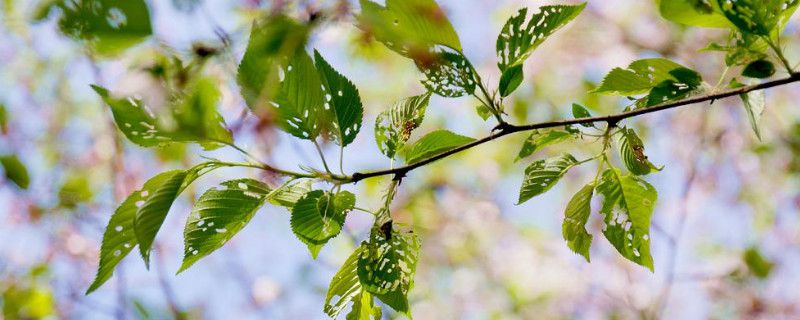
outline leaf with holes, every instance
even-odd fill
[[[592,235],[587,232],[585,227],[591,212],[591,202],[594,190],[594,184],[588,184],[575,194],[566,207],[565,216],[562,226],[562,235],[571,250],[581,255],[589,262],[590,260],[589,251],[592,241]]]
[[[658,0],[658,5],[661,16],[666,19],[680,24],[699,27],[726,28],[733,27],[723,14],[715,0]]]
[[[270,194],[268,198],[269,202],[274,205],[286,207],[290,209],[293,208],[297,201],[307,193],[311,191],[312,183],[314,181],[307,179],[296,181],[291,181],[279,187]]]
[[[346,146],[354,140],[361,128],[363,117],[363,107],[359,93],[355,85],[342,75],[332,68],[328,62],[315,50],[315,61],[317,70],[319,74],[325,99],[324,106],[325,114],[330,116],[329,121],[323,121],[331,135],[340,146]]]
[[[308,246],[310,252],[315,259],[324,244],[331,239],[339,234],[344,223],[347,213],[353,209],[355,205],[355,197],[352,193],[345,191],[340,192],[334,195],[320,190],[316,190],[307,193],[296,203],[292,209],[291,224],[292,230],[297,237]]]
[[[422,80],[422,84],[430,91],[438,95],[445,97],[458,97],[473,94],[476,88],[476,84],[470,64],[464,56],[458,53],[444,52],[435,53],[431,61],[424,61],[417,60],[417,66],[427,79]]]
[[[525,175],[520,192],[518,204],[521,204],[536,196],[543,194],[552,188],[563,176],[566,172],[579,163],[571,154],[563,154],[562,155],[544,160],[538,160],[525,169]]]
[[[647,182],[635,176],[630,175],[622,176],[618,169],[613,168],[606,170],[603,174],[600,182],[596,188],[597,192],[603,196],[602,207],[600,211],[604,219],[603,234],[621,255],[631,261],[648,268],[653,272],[653,262],[650,252],[650,239],[649,232],[652,216],[657,198],[657,191]]]
[[[247,47],[237,71],[237,82],[240,88],[242,96],[251,110],[260,115],[267,110],[267,102],[273,99],[280,88],[279,74],[282,67],[292,57],[303,52],[311,28],[283,15],[276,15],[262,21],[256,22],[252,27]]]
[[[412,164],[424,160],[474,141],[475,139],[457,134],[446,130],[438,130],[427,134],[417,141],[406,154],[406,162]]]
[[[664,80],[653,88],[646,99],[640,101],[646,101],[645,107],[649,107],[668,102],[683,99],[700,88],[702,84],[702,78],[698,73],[690,69],[684,68],[678,68],[669,72],[673,79]]]
[[[273,102],[274,109],[277,115],[277,122],[282,130],[294,136],[302,139],[313,140],[318,136],[322,129],[319,125],[319,119],[324,116],[324,98],[321,81],[311,57],[306,52],[300,52],[292,58],[288,65],[283,68],[284,77],[277,95]]]
[[[779,28],[786,24],[788,20],[800,3],[800,0],[716,0],[722,12],[729,21],[739,30],[744,33],[762,36],[775,36],[780,32]]]
[[[5,178],[12,182],[22,189],[27,189],[30,183],[30,179],[28,171],[26,167],[19,159],[16,155],[5,155],[0,157],[0,166],[1,164],[5,174]]]
[[[163,178],[162,183],[158,185],[153,185],[153,188],[147,192],[147,196],[143,199],[134,203],[137,208],[134,220],[133,227],[142,257],[146,265],[149,266],[149,257],[155,237],[164,221],[173,203],[179,194],[190,184],[201,176],[215,169],[229,165],[216,162],[207,162],[195,166],[187,170],[178,170],[168,171],[169,175]]]
[[[100,253],[100,259],[97,274],[93,282],[88,289],[86,294],[93,292],[109,279],[112,275],[115,268],[119,263],[138,243],[136,235],[134,231],[134,221],[139,207],[164,184],[175,176],[178,171],[170,171],[159,174],[147,181],[142,188],[131,193],[112,215],[104,233]]]
[[[592,92],[597,93],[624,96],[636,95],[646,93],[664,81],[669,80],[678,81],[670,72],[680,68],[686,68],[679,64],[663,58],[654,58],[638,60],[631,63],[627,69],[615,68],[606,76],[599,87]]]
[[[324,310],[327,315],[334,319],[351,303],[352,307],[346,318],[356,320],[361,320],[380,319],[380,307],[375,307],[372,301],[372,295],[362,288],[357,272],[358,262],[365,247],[359,246],[348,258],[332,279],[327,292]]]
[[[579,15],[585,7],[586,3],[573,6],[542,6],[537,13],[532,14],[528,18],[528,9],[524,8],[506,22],[496,42],[496,48],[499,59],[498,65],[502,74],[501,79],[506,79],[500,89],[503,96],[509,95],[519,84],[523,78],[521,66],[534,50],[552,34]]]
[[[535,153],[545,147],[572,139],[574,135],[568,132],[556,130],[544,131],[544,132],[536,130],[526,139],[515,161],[517,161],[527,157]]]
[[[431,94],[427,93],[425,94],[411,97],[397,102],[389,109],[379,114],[375,123],[375,139],[381,152],[389,158],[394,158],[398,150],[402,149],[410,138],[412,132],[422,124]]]
[[[644,151],[644,146],[642,141],[638,136],[633,129],[623,128],[622,131],[622,135],[619,140],[620,146],[620,156],[627,169],[634,175],[646,175],[656,171],[660,171],[664,168],[659,168],[650,162]]]
[[[434,0],[386,0],[386,7],[382,6],[374,2],[366,0],[360,0],[361,12],[357,17],[359,28],[382,43],[395,52],[415,60],[423,59],[435,46],[444,46],[456,51],[461,52],[461,44],[457,34],[444,12]]]
[[[396,311],[409,313],[407,295],[413,285],[413,281],[419,254],[420,245],[418,237],[413,233],[389,231],[388,236],[382,231],[373,228],[369,241],[362,243],[361,253],[357,265],[357,271],[360,282],[365,290],[373,294]]]
[[[241,179],[222,182],[223,189],[211,189],[207,191],[199,198],[186,222],[184,233],[184,239],[185,245],[183,262],[178,272],[179,273],[187,269],[200,259],[210,254],[221,247],[245,226],[257,211],[265,203],[267,195],[272,191],[267,185],[259,181],[251,179]]]
[[[57,0],[48,2],[45,6],[39,9],[36,20],[44,20],[53,11],[58,11],[60,15],[58,23],[61,32],[73,39],[84,42],[93,52],[106,56],[117,55],[126,49],[143,41],[152,34],[152,30],[148,5],[142,0],[128,0],[124,1],[106,0]]]

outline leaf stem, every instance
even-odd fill
[[[790,75],[794,74],[794,70],[788,60],[785,56],[782,49],[780,48],[779,44],[776,44],[773,40],[768,37],[770,36],[763,36],[764,39],[768,44],[774,52],[785,68]]]
[[[314,144],[322,162],[325,169],[328,174],[332,174],[331,170],[330,170],[325,157],[319,144],[316,140],[316,139],[311,140]]]

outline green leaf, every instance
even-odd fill
[[[315,57],[316,67],[319,73],[323,88],[323,92],[326,101],[324,107],[331,115],[328,128],[337,143],[341,146],[346,146],[354,140],[361,128],[363,117],[363,107],[359,93],[355,85],[342,75],[332,68],[315,49]]]
[[[623,128],[622,131],[622,135],[619,140],[620,144],[620,156],[627,169],[634,175],[646,175],[656,171],[660,171],[663,169],[657,167],[649,161],[648,157],[644,154],[644,146],[642,141],[638,136],[633,129]]]
[[[134,221],[138,210],[144,202],[149,200],[161,186],[174,177],[178,171],[170,171],[159,174],[147,181],[142,188],[131,193],[116,210],[106,227],[103,237],[100,253],[100,258],[98,270],[95,279],[88,289],[86,294],[93,292],[109,279],[112,275],[115,268],[119,263],[138,243],[136,235],[134,231]]]
[[[429,133],[420,139],[411,147],[406,156],[406,162],[412,164],[448,151],[471,142],[475,141],[475,139],[457,134],[446,130],[439,130]]]
[[[430,99],[431,93],[411,97],[397,102],[389,109],[379,114],[375,123],[375,139],[381,152],[390,158],[394,158],[398,150],[402,149],[410,138],[412,132],[422,124],[428,104]]]
[[[226,165],[215,162],[207,162],[195,166],[185,171],[179,170],[168,171],[159,185],[152,185],[152,188],[146,188],[142,195],[143,199],[134,203],[137,208],[134,220],[133,227],[142,257],[146,265],[149,266],[149,257],[155,237],[164,221],[174,201],[177,197],[188,185],[201,176],[215,169]]]
[[[706,47],[703,51],[717,51],[726,52],[725,62],[727,66],[735,66],[746,65],[754,61],[767,58],[767,52],[769,49],[769,44],[761,37],[749,34],[744,34],[735,30],[732,30],[729,37],[728,44],[724,45],[713,43]]]
[[[374,2],[366,0],[360,0],[361,12],[357,17],[359,28],[399,54],[418,60],[420,55],[424,55],[437,45],[444,46],[456,51],[461,52],[461,45],[458,35],[443,11],[434,0],[386,0],[386,6],[384,7]]]
[[[278,117],[277,121],[281,129],[294,136],[302,139],[313,140],[317,137],[322,129],[319,125],[319,117],[325,118],[324,109],[325,98],[322,89],[322,84],[311,57],[305,51],[296,54],[283,70],[284,76],[279,92],[273,102],[274,109],[277,113]]]
[[[526,168],[525,175],[520,192],[518,204],[521,204],[536,196],[540,195],[546,192],[556,185],[566,172],[573,167],[580,163],[570,154],[563,154],[559,156],[543,160],[536,161]]]
[[[748,120],[757,138],[760,140],[762,139],[760,127],[760,121],[766,106],[766,98],[763,90],[757,90],[745,94],[739,95],[743,102],[743,105],[747,114]]]
[[[602,207],[600,211],[604,218],[603,234],[621,255],[631,261],[646,267],[653,272],[653,262],[650,252],[650,239],[649,232],[652,216],[657,198],[657,191],[647,182],[635,176],[628,175],[622,176],[619,170],[611,168],[605,171],[600,182],[596,188],[597,192],[603,196]]]
[[[779,33],[778,26],[782,27],[788,20],[791,15],[797,8],[800,1],[796,0],[716,0],[721,10],[727,19],[740,31],[744,33],[768,37],[773,35]]]
[[[568,132],[555,130],[547,131],[541,132],[543,131],[535,130],[526,140],[518,155],[516,161],[527,157],[535,153],[545,147],[551,145],[566,141],[574,137],[574,135]]]
[[[396,311],[409,314],[407,295],[413,285],[415,272],[419,254],[420,244],[418,237],[413,233],[403,233],[392,230],[386,234],[382,231],[373,228],[369,242],[362,243],[362,249],[357,265],[358,277],[363,289],[373,294]]]
[[[524,79],[524,74],[522,65],[521,65],[510,68],[507,71],[502,73],[501,78],[499,84],[499,90],[502,97],[507,97],[517,89],[521,84]]]
[[[433,54],[432,61],[425,61],[417,60],[417,67],[421,70],[427,79],[422,80],[422,84],[430,91],[440,96],[447,97],[458,97],[473,94],[476,87],[476,83],[472,73],[472,69],[467,59],[461,53],[443,52],[438,52]]]
[[[0,157],[0,163],[2,166],[5,173],[5,177],[12,182],[22,189],[28,189],[30,182],[30,178],[27,169],[24,164],[20,161],[16,155],[5,155]]]
[[[308,246],[310,252],[315,259],[324,244],[331,239],[339,234],[344,223],[347,213],[353,209],[355,205],[355,197],[352,193],[345,191],[340,192],[334,195],[320,190],[316,190],[307,193],[298,201],[292,209],[291,224],[292,230],[299,239]]]
[[[476,107],[476,111],[480,118],[484,120],[485,121],[489,119],[492,115],[493,113],[491,109],[487,106],[483,104],[481,104]]]
[[[312,180],[305,179],[301,180],[288,182],[275,190],[268,197],[269,202],[274,205],[286,207],[292,209],[298,200],[299,200],[307,193],[311,191],[312,184]]]
[[[375,306],[373,302],[372,295],[368,292],[362,289],[361,293],[360,298],[354,299],[354,303],[350,312],[346,315],[346,320],[378,320],[382,319],[382,311],[380,306]]]
[[[348,258],[332,279],[327,292],[324,310],[327,315],[334,319],[352,302],[352,308],[345,319],[362,320],[380,319],[380,307],[374,307],[372,300],[372,295],[361,287],[357,271],[359,259],[365,247],[360,245]]]
[[[0,133],[4,133],[3,134],[7,133],[8,129],[9,115],[6,107],[5,104],[0,103]]]
[[[514,78],[504,74],[508,72],[520,72],[520,70],[514,70],[514,67],[521,66],[534,50],[552,34],[579,15],[585,7],[586,3],[573,6],[560,5],[556,6],[543,6],[539,8],[539,12],[532,14],[529,18],[527,8],[520,9],[516,16],[511,17],[504,26],[496,42],[496,48],[499,59],[498,65],[504,77]]]
[[[282,66],[286,64],[291,57],[303,52],[310,30],[310,28],[284,15],[276,15],[255,24],[252,27],[247,48],[239,65],[237,75],[237,82],[241,90],[242,95],[247,104],[256,114],[260,114],[267,109],[267,102],[273,99],[280,88],[279,74]]]
[[[665,80],[677,80],[669,72],[684,67],[667,59],[659,58],[637,60],[631,63],[627,69],[615,68],[606,76],[599,87],[592,92],[597,93],[624,96],[636,95],[646,93]]]
[[[160,119],[145,105],[142,100],[129,97],[119,98],[113,97],[106,88],[94,85],[91,86],[111,109],[117,128],[132,142],[143,147],[161,146],[174,142],[196,142],[202,145],[208,150],[218,148],[221,143],[228,143],[232,141],[231,133],[227,129],[223,119],[216,110],[216,105],[220,97],[220,92],[210,80],[204,78],[193,82],[189,87],[186,95],[177,99],[172,110],[172,114]]]
[[[684,68],[678,68],[669,72],[673,79],[664,80],[653,88],[648,95],[646,102],[646,107],[649,107],[668,102],[682,99],[694,92],[702,85],[702,77],[696,72],[690,69]]]
[[[583,106],[579,104],[573,103],[572,108],[572,113],[573,117],[577,119],[584,118],[588,118],[592,117],[591,113]],[[596,127],[594,123],[582,123],[581,126],[589,128],[592,127]]]
[[[742,257],[745,263],[748,268],[756,277],[760,279],[764,279],[768,278],[774,266],[774,263],[765,258],[761,253],[757,247],[749,247],[744,253]]]
[[[728,28],[732,26],[731,24],[722,13],[718,5],[715,0],[658,0],[659,10],[662,17],[668,20],[685,25],[700,27],[723,28]]]
[[[58,22],[59,27],[62,33],[78,41],[82,41],[93,51],[101,55],[108,56],[116,55],[128,48],[141,42],[151,35],[152,31],[149,10],[144,0],[128,0],[124,1],[106,0],[56,0],[38,9],[37,20],[44,20],[53,9],[59,9],[60,15]]]
[[[742,73],[742,75],[746,77],[762,79],[770,77],[776,73],[776,69],[773,63],[769,61],[761,59],[763,60],[757,60],[752,62],[746,66]]]
[[[245,226],[257,211],[265,203],[267,195],[272,191],[267,185],[259,181],[251,179],[238,179],[221,183],[224,189],[211,189],[207,191],[199,198],[186,222],[184,233],[185,248],[183,262],[178,272],[179,273],[187,269],[200,259],[210,254],[221,247]]]
[[[591,212],[591,201],[594,189],[594,184],[588,184],[575,194],[566,207],[565,216],[562,226],[562,234],[569,248],[576,253],[582,255],[588,263],[590,259],[589,251],[593,237],[587,232],[585,227]]]

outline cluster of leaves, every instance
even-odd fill
[[[249,222],[259,209],[268,204],[289,209],[292,231],[315,259],[325,244],[340,233],[349,213],[357,208],[355,194],[341,189],[345,184],[361,180],[340,170],[334,174],[320,151],[324,170],[301,166],[301,172],[279,169],[258,161],[234,143],[234,138],[217,109],[221,94],[214,80],[203,75],[202,63],[186,63],[178,57],[165,57],[156,74],[168,92],[165,108],[152,108],[136,97],[119,97],[99,85],[93,88],[110,109],[117,127],[129,141],[145,148],[181,143],[196,143],[208,150],[229,146],[244,153],[252,161],[241,163],[210,160],[187,169],[163,172],[147,180],[142,187],[129,195],[112,215],[103,236],[98,273],[88,292],[94,291],[110,278],[116,265],[136,247],[147,265],[156,236],[174,202],[187,187],[206,173],[225,167],[249,167],[273,172],[284,178],[278,187],[245,177],[228,180],[202,194],[186,219],[184,259],[179,273],[224,245]],[[477,111],[482,118],[496,117],[501,135],[522,130],[503,120],[504,101],[524,82],[524,61],[552,34],[578,16],[587,4],[544,6],[534,13],[523,8],[506,22],[496,42],[500,80],[492,94],[462,50],[458,34],[434,0],[388,0],[382,5],[363,0],[356,20],[360,30],[417,65],[427,92],[400,100],[376,117],[375,138],[381,152],[393,162],[399,155],[408,167],[473,144],[477,140],[443,129],[430,132],[409,144],[415,130],[421,126],[432,95],[451,97],[471,96],[481,103]],[[643,142],[634,129],[609,120],[602,128],[584,106],[573,104],[572,113],[581,126],[553,127],[532,132],[521,148],[517,160],[531,157],[547,146],[592,137],[602,138],[602,151],[582,161],[568,153],[532,162],[525,170],[518,203],[523,203],[552,189],[570,169],[591,162],[598,163],[597,174],[567,204],[562,231],[568,247],[588,260],[593,237],[586,228],[595,194],[602,196],[599,211],[603,235],[622,256],[653,271],[649,231],[658,193],[643,177],[662,170],[647,159]],[[267,118],[291,136],[312,142],[319,150],[319,141],[331,141],[340,147],[339,164],[343,161],[345,147],[355,140],[362,126],[364,112],[358,88],[315,50],[310,55],[306,44],[317,23],[278,14],[255,21],[236,77],[240,92],[254,115]],[[350,306],[347,319],[378,319],[382,312],[374,297],[398,312],[410,314],[408,294],[412,288],[421,242],[412,231],[402,231],[392,221],[390,206],[402,178],[409,169],[386,172],[395,175],[378,210],[369,236],[350,256],[330,283],[324,310],[334,318]],[[797,0],[744,1],[725,0],[659,1],[662,15],[669,20],[697,26],[732,28],[730,44],[709,46],[726,52],[729,66],[740,66],[744,77],[767,78],[776,72],[765,48],[772,48],[778,59],[792,72],[781,51],[778,34],[797,5]],[[106,0],[54,1],[44,6],[39,17],[44,20],[51,11],[60,11],[59,25],[63,33],[85,43],[91,52],[111,56],[148,38],[151,32],[148,8],[142,0],[131,0],[122,5]],[[699,73],[664,58],[636,60],[626,68],[615,68],[593,92],[629,98],[628,111],[644,109],[683,99],[708,90]],[[764,99],[751,93],[743,96],[754,127]],[[614,144],[625,170],[615,167],[611,150]]]

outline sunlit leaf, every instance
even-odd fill
[[[361,12],[357,17],[359,27],[367,34],[372,36],[392,50],[415,60],[419,60],[420,56],[424,56],[437,46],[444,46],[456,51],[461,51],[461,44],[457,34],[444,12],[434,0],[386,0],[386,7],[368,0],[360,0]]]
[[[283,130],[298,138],[312,140],[316,138],[322,129],[319,125],[319,119],[326,117],[323,113],[325,100],[322,89],[322,84],[314,64],[310,56],[304,52],[296,54],[283,70],[284,76],[279,92],[273,102],[274,109],[278,116],[277,122]]]
[[[571,250],[581,255],[589,262],[590,260],[589,251],[593,237],[586,230],[586,226],[591,210],[591,200],[593,195],[594,187],[593,183],[585,186],[573,196],[566,207],[565,216],[562,226],[562,235]]]
[[[666,59],[658,58],[638,60],[630,64],[627,69],[615,68],[606,76],[599,87],[592,92],[613,95],[627,96],[647,93],[657,85],[666,80],[677,80],[670,72],[676,69],[685,67]]]
[[[0,166],[1,164],[5,173],[5,178],[12,182],[22,189],[27,189],[30,183],[30,178],[26,167],[19,159],[16,155],[5,155],[0,157]]]
[[[251,179],[241,179],[222,182],[223,189],[211,189],[207,191],[199,198],[187,220],[184,231],[184,255],[183,262],[178,273],[187,269],[196,262],[221,247],[245,226],[257,211],[265,203],[267,195],[272,191],[267,185],[259,181]]]
[[[290,209],[293,208],[297,201],[307,193],[311,191],[312,184],[312,180],[304,179],[305,180],[292,181],[280,187],[270,194],[268,198],[269,202],[274,205],[286,207]]]
[[[348,258],[332,279],[327,291],[324,312],[334,320],[346,308],[349,303],[352,307],[346,318],[348,320],[376,320],[380,319],[381,312],[380,307],[374,306],[372,296],[369,292],[363,290],[357,273],[358,267],[358,261],[365,247],[360,245]]]
[[[714,0],[658,0],[659,10],[662,17],[668,20],[685,25],[701,27],[726,28],[731,27],[731,24],[722,13],[716,1]]]
[[[526,168],[525,174],[520,192],[518,204],[521,204],[536,196],[540,195],[546,192],[556,185],[566,172],[573,167],[580,163],[570,154],[563,154],[556,157],[536,161]]]
[[[373,294],[396,311],[409,314],[407,295],[413,285],[419,253],[420,243],[415,233],[398,232],[391,230],[386,234],[382,231],[373,229],[369,242],[363,243],[360,257],[357,264],[358,277],[364,289]]]
[[[784,25],[791,15],[797,8],[800,1],[796,0],[716,0],[725,17],[743,33],[752,34],[762,36],[770,36],[774,33],[779,32],[778,27]]]
[[[379,148],[383,154],[390,158],[394,158],[398,150],[402,149],[410,138],[412,132],[422,124],[431,94],[427,93],[425,94],[411,97],[397,102],[389,109],[379,114],[375,123],[375,138]]]
[[[309,250],[315,259],[322,247],[329,240],[339,234],[344,223],[347,213],[352,210],[355,205],[355,197],[352,193],[345,191],[333,194],[318,190],[306,193],[292,208],[291,224],[292,230],[299,239],[308,246]]]
[[[620,156],[627,169],[634,175],[646,175],[656,171],[660,171],[661,169],[652,164],[644,152],[645,151],[643,142],[638,136],[633,129],[623,128],[622,130],[622,134],[619,140],[620,146]]]
[[[317,70],[318,70],[325,98],[324,108],[330,116],[330,121],[326,121],[327,128],[331,133],[337,143],[342,146],[346,146],[354,140],[361,128],[363,117],[363,107],[359,93],[355,85],[342,75],[331,67],[315,49],[315,61]]]
[[[516,159],[519,160],[527,157],[535,153],[545,147],[551,145],[566,141],[575,137],[572,133],[557,130],[543,131],[536,130],[526,139]]]
[[[657,198],[657,191],[647,182],[635,176],[629,175],[622,176],[618,169],[613,168],[605,171],[596,189],[598,193],[603,196],[602,207],[600,211],[604,219],[603,234],[624,258],[653,270],[653,260],[650,253],[650,237],[649,233],[652,216]]]
[[[476,83],[473,76],[471,67],[465,57],[459,53],[445,52],[440,52],[433,54],[431,61],[424,61],[417,60],[417,67],[422,71],[426,78],[421,83],[430,91],[440,96],[447,97],[459,97],[471,94],[475,91]]]
[[[469,137],[464,136],[445,130],[438,130],[427,134],[421,138],[411,147],[406,156],[406,162],[412,164],[426,159],[461,146],[474,141],[474,139]]]

